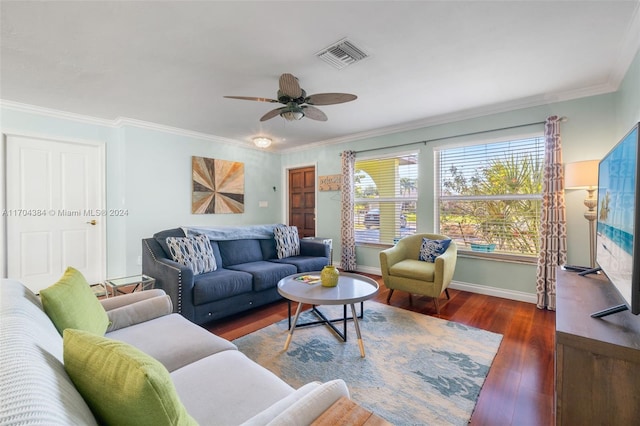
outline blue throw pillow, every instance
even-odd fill
[[[451,243],[451,239],[437,240],[432,240],[427,238],[423,238],[419,256],[419,260],[434,263],[436,258],[444,253],[447,249]]]

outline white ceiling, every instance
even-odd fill
[[[250,144],[253,136],[266,135],[275,139],[271,150],[290,150],[308,144],[330,143],[506,110],[615,91],[640,46],[640,1],[198,1],[34,2],[1,0],[0,98],[8,105],[15,102],[111,120],[134,119],[207,134],[237,143]],[[279,117],[260,123],[260,116],[280,105],[222,98],[227,95],[275,98],[281,73],[294,73],[307,93],[342,92],[357,94],[358,100],[344,104],[318,107],[330,118],[325,123],[306,119],[289,123]],[[314,53],[345,37],[369,53],[369,58],[338,71],[316,57]]]

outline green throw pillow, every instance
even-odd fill
[[[94,294],[82,273],[69,266],[59,281],[51,286],[40,291],[40,296],[44,310],[61,334],[67,328],[79,329],[102,335],[106,332],[109,322],[108,315]]]
[[[63,353],[65,369],[100,424],[121,426],[130,425],[140,426],[149,425],[197,425],[196,421],[189,415],[180,400],[166,368],[158,361],[129,344],[79,330],[67,329],[63,335]]]

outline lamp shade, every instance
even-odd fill
[[[598,168],[599,160],[587,160],[565,164],[565,189],[580,189],[594,187],[598,185]]]

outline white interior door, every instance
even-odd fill
[[[80,270],[90,283],[102,281],[105,276],[106,255],[105,240],[106,222],[104,180],[104,144],[66,142],[20,136],[7,136],[6,145],[7,201],[4,213],[7,225],[7,274],[9,278],[18,279],[35,292],[47,287],[58,280],[68,265]]]

